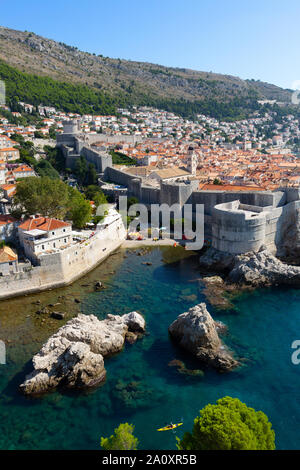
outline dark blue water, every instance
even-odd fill
[[[234,301],[234,310],[218,312],[209,306],[210,313],[228,325],[228,333],[224,341],[244,360],[242,368],[227,375],[205,370],[203,377],[180,374],[177,369],[168,365],[173,359],[181,360],[188,369],[199,369],[199,364],[172,344],[168,336],[168,326],[178,315],[197,303],[205,300],[198,282],[199,276],[196,257],[174,262],[174,248],[155,249],[141,257],[134,253],[127,253],[128,257],[117,263],[116,273],[106,281],[107,290],[98,292],[81,293],[83,301],[80,308],[86,314],[92,313],[103,319],[107,313],[122,314],[134,310],[140,311],[146,318],[148,335],[134,345],[128,345],[122,353],[105,361],[108,379],[104,386],[85,394],[55,392],[41,399],[26,399],[18,394],[17,387],[30,367],[27,363],[31,355],[39,349],[41,343],[47,336],[45,332],[34,338],[34,320],[19,320],[15,326],[6,321],[6,332],[13,328],[22,333],[8,347],[8,366],[0,366],[0,449],[99,449],[100,436],[109,436],[120,422],[129,422],[135,424],[135,434],[139,439],[141,449],[175,449],[175,436],[172,432],[158,433],[156,429],[170,422],[184,421],[184,425],[176,431],[179,437],[187,430],[191,429],[194,418],[202,407],[226,395],[239,398],[250,406],[267,414],[275,429],[277,449],[300,449],[300,404],[299,399],[300,377],[300,367],[291,363],[291,343],[299,338],[300,290],[268,289],[242,295]],[[5,313],[0,304],[0,322]],[[151,266],[142,265],[146,261],[152,261]],[[98,278],[104,268],[99,267]]]

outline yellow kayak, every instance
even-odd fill
[[[167,431],[172,430],[182,425],[183,425],[183,423],[179,423],[177,424],[171,424],[157,430],[158,431]]]

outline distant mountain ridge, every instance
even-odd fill
[[[287,104],[291,103],[291,90],[285,90],[274,85],[258,81],[244,80],[234,76],[217,74],[210,72],[200,72],[188,69],[166,67],[149,63],[113,59],[80,51],[76,48],[29,32],[22,32],[0,26],[0,58],[6,63],[20,71],[41,76],[51,77],[56,80],[69,82],[75,84],[83,84],[105,93],[112,97],[117,102],[120,97],[127,102],[133,104],[149,104],[167,108],[177,101],[182,104],[178,107],[184,108],[183,103],[191,103],[192,112],[197,112],[197,104],[201,113],[201,106],[212,107],[213,103],[238,105],[239,99],[241,107],[248,107],[253,110],[257,100],[274,100]]]

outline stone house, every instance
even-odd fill
[[[23,222],[18,228],[18,234],[20,243],[24,250],[26,256],[35,264],[39,264],[39,255],[54,253],[71,245],[73,241],[71,224],[57,219],[37,216],[36,217],[32,217]]]

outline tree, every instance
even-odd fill
[[[57,218],[63,218],[65,215],[67,210],[69,199],[68,190],[68,186],[66,185],[58,179],[52,179],[48,177],[44,177],[38,178],[34,177],[30,177],[18,183],[14,200],[16,206],[20,205],[25,213],[25,214],[30,215],[39,213],[45,216]]]
[[[27,215],[40,214],[43,216],[61,219],[66,218],[72,221],[77,228],[83,228],[91,218],[92,210],[90,203],[86,200],[85,196],[76,189],[69,186],[60,180],[47,177],[35,178],[37,177],[29,177],[18,183],[14,203],[16,208],[22,208],[22,212]]]
[[[85,193],[86,198],[90,200],[90,201],[94,201],[96,207],[97,207],[101,204],[107,204],[107,199],[103,192],[98,186],[94,185],[90,185],[86,188]]]
[[[73,221],[74,226],[78,228],[82,228],[91,220],[92,214],[92,209],[90,203],[85,198],[77,189],[68,186],[69,202],[69,209],[67,213],[67,217]]]
[[[105,450],[137,450],[138,443],[138,439],[134,437],[133,433],[134,431],[134,426],[127,423],[118,425],[120,426],[114,430],[114,434],[107,438],[101,438],[101,447]]]
[[[80,184],[83,184],[86,178],[87,170],[87,166],[86,159],[82,156],[80,156],[80,158],[76,160],[74,172]]]
[[[136,204],[140,203],[139,202],[138,198],[137,198],[133,196],[127,199],[127,209],[129,209],[132,205]]]
[[[65,169],[66,160],[61,149],[59,148],[47,145],[43,147],[46,154],[47,161],[60,173],[61,173],[65,172],[66,168]]]
[[[37,138],[41,139],[45,138],[44,134],[40,131],[39,130],[34,132],[34,137]]]
[[[41,159],[39,162],[35,163],[34,168],[37,173],[41,176],[47,176],[50,178],[55,179],[59,179],[59,174],[53,167],[49,161],[44,159]]]
[[[210,404],[200,411],[200,416],[195,418],[192,433],[186,432],[181,440],[177,439],[178,442],[177,447],[181,450],[275,450],[275,434],[269,421],[267,416],[261,411],[256,411],[240,401],[231,397],[226,397],[217,401],[216,405]]]
[[[97,172],[94,164],[90,163],[88,166],[86,177],[84,182],[88,185],[95,185],[97,182]]]

